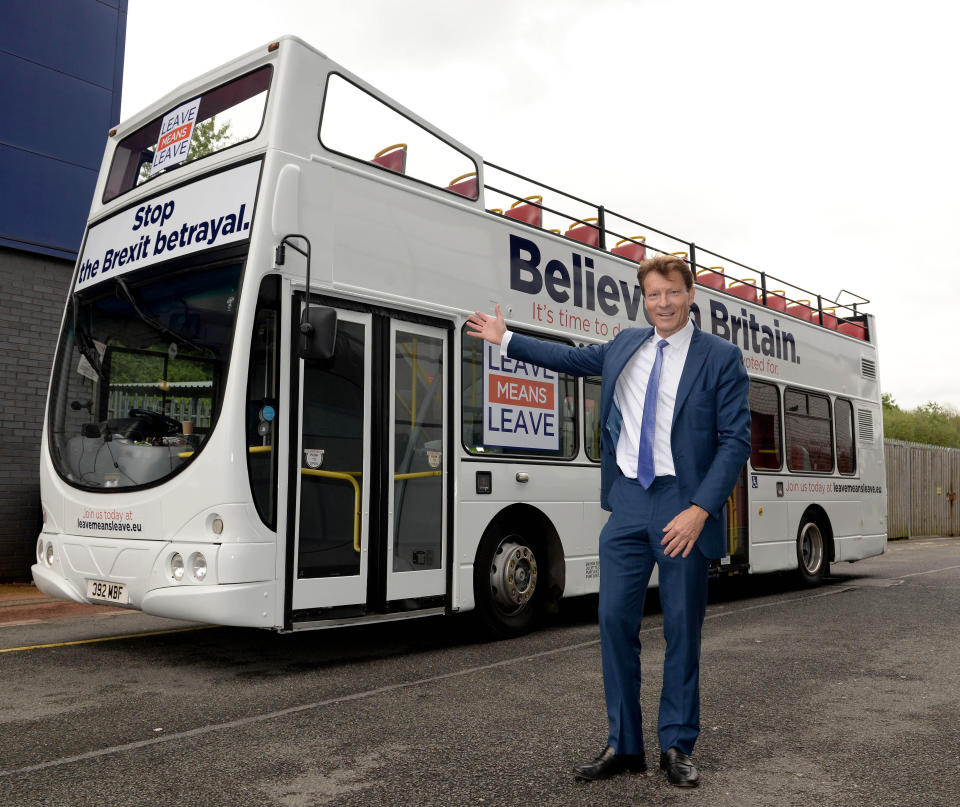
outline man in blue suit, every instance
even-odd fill
[[[706,607],[709,560],[724,556],[726,543],[722,509],[750,452],[749,382],[738,347],[698,329],[688,317],[695,292],[692,272],[685,261],[673,256],[659,256],[640,263],[638,278],[651,328],[627,328],[606,344],[576,348],[508,332],[498,305],[495,318],[478,311],[468,319],[471,334],[497,344],[508,357],[577,376],[601,375],[601,507],[612,512],[599,537],[600,575],[599,616],[604,686],[610,730],[606,746],[597,759],[575,766],[576,777],[593,781],[624,771],[646,771],[640,701],[640,626],[646,590],[653,567],[657,564],[666,646],[658,725],[660,765],[675,786],[694,787],[700,776],[690,757],[699,732],[699,665],[701,630]]]

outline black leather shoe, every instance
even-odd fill
[[[699,783],[699,773],[689,756],[685,754],[674,746],[665,752],[661,752],[660,763],[660,768],[665,771],[671,784],[680,787],[696,787]]]
[[[647,767],[644,755],[618,754],[612,746],[608,745],[593,761],[580,764],[574,767],[574,773],[577,778],[592,781],[607,778],[625,771],[636,773],[646,772]]]

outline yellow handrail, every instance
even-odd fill
[[[382,149],[376,153],[373,159],[376,159],[396,149],[402,149],[405,153],[407,150],[407,143],[398,143],[389,146]]]
[[[248,446],[248,452],[252,454],[259,453],[265,453],[272,452],[273,447],[268,445],[266,446]],[[194,455],[195,451],[193,449],[188,451],[178,452],[178,458],[186,459]]]
[[[301,475],[316,476],[326,478],[341,479],[350,482],[354,489],[355,497],[354,530],[354,550],[359,553],[361,551],[360,542],[360,521],[361,493],[359,484],[350,474],[331,471],[325,471],[301,468]]]
[[[473,171],[459,176],[455,178],[448,183],[448,187],[456,184],[462,180],[477,176],[477,172]]]
[[[443,470],[438,470],[439,471],[405,473],[403,474],[394,474],[394,480],[400,480],[431,477],[442,476]]]
[[[525,199],[519,199],[510,205],[512,210],[522,204],[532,202],[537,206],[541,205],[543,200],[543,195],[536,194],[523,198]]]

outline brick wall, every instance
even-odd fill
[[[0,581],[29,579],[40,522],[39,495],[39,451],[48,381],[64,304],[73,267],[72,262],[0,247]]]

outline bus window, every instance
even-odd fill
[[[279,376],[280,278],[276,274],[263,278],[258,299],[251,343],[246,414],[247,446],[247,460],[252,494],[256,508],[263,522],[272,529],[276,526],[277,432],[277,417],[279,393]]]
[[[778,470],[782,464],[782,457],[779,392],[775,385],[751,379],[749,397],[751,415],[751,465],[755,470]]]
[[[589,459],[600,462],[600,420],[601,398],[601,386],[600,377],[585,377],[584,382],[584,418],[585,440],[585,451]]]
[[[337,74],[331,74],[328,79],[319,134],[320,141],[326,149],[430,184],[447,190],[451,177],[461,178],[478,170],[471,158],[367,92]],[[385,151],[398,158],[396,162],[387,161]],[[461,197],[467,194],[460,191],[452,191]],[[477,198],[477,189],[473,188],[472,198]]]
[[[396,330],[394,356],[394,500],[394,535],[392,571],[398,572],[441,568],[444,533],[441,516],[444,504],[443,490],[444,408],[444,339],[400,326]]]
[[[188,155],[185,162],[191,162],[237,144],[253,139],[260,131],[266,107],[267,92],[272,74],[272,66],[266,66],[202,94],[197,112],[197,122],[191,134]],[[103,200],[106,203],[157,175],[156,170],[151,175],[151,168],[165,115],[161,115],[123,138],[117,145],[106,182]]]
[[[833,471],[833,456],[830,401],[826,396],[793,390],[787,390],[784,395],[785,413],[785,430],[788,466],[790,471],[829,473]]]
[[[856,462],[852,404],[849,400],[837,398],[834,406],[836,426],[837,462],[838,469],[841,474],[853,474],[856,470]]]
[[[242,263],[194,264],[183,271],[159,274],[143,273],[129,279],[119,276],[71,296],[52,377],[48,419],[52,459],[62,478],[75,487],[92,491],[153,485],[183,469],[204,447],[215,426],[222,403],[240,287]]]
[[[576,377],[549,372],[550,380],[545,382],[548,388],[547,397],[554,396],[551,411],[525,408],[522,420],[518,413],[520,408],[508,407],[498,408],[488,427],[491,434],[508,430],[514,433],[511,439],[490,437],[484,442],[484,422],[485,403],[483,355],[486,342],[468,335],[465,325],[462,330],[462,438],[464,446],[471,454],[483,456],[516,455],[572,459],[578,451],[576,413],[579,408]],[[527,391],[541,389],[537,384],[533,372],[545,373],[540,367],[527,376],[523,373],[517,375],[517,382],[528,379],[535,383],[516,386],[518,399],[527,393],[520,386]],[[556,435],[551,443],[559,448],[538,447],[526,448],[517,445],[525,440],[545,446],[551,442],[550,435]],[[556,386],[555,397],[553,390],[554,382]],[[524,438],[516,439],[522,433]]]

